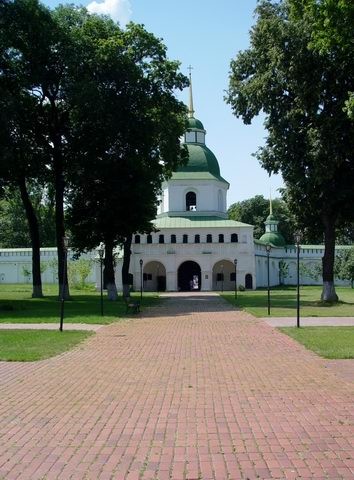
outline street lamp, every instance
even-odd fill
[[[60,326],[58,330],[63,331],[64,309],[65,296],[66,288],[66,282],[65,284],[66,276],[67,254],[68,244],[69,240],[67,236],[62,238],[63,248],[63,262],[62,277],[61,296],[61,300],[60,321]]]
[[[237,260],[235,257],[234,262],[234,285],[235,295],[235,299],[237,299]]]
[[[267,259],[267,281],[268,297],[267,295],[268,301],[268,317],[270,314],[270,259],[271,245],[269,244],[266,245]]]
[[[103,269],[104,249],[104,245],[101,243],[98,249],[98,253],[100,261],[100,286],[101,306],[101,316],[103,316],[104,315],[103,310]]]
[[[223,270],[224,266],[225,265],[221,264],[221,290],[223,293],[224,281],[224,275]]]
[[[140,266],[140,293],[141,301],[142,303],[143,287],[143,261],[141,258],[139,262]]]
[[[301,327],[300,326],[300,252],[301,232],[297,231],[294,235],[294,238],[297,250],[297,328]]]

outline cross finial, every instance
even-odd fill
[[[192,85],[192,81],[191,72],[193,68],[190,64],[188,68],[189,72],[189,110],[188,115],[190,118],[194,116],[193,102]]]

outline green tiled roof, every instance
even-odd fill
[[[190,117],[188,120],[188,129],[195,129],[204,130],[204,126],[203,126],[202,122],[194,117]]]
[[[227,183],[221,176],[218,162],[215,156],[211,150],[203,144],[185,142],[187,148],[189,159],[187,164],[179,168],[178,171],[173,174],[172,179],[217,179],[220,181]]]
[[[171,178],[174,180],[214,180],[216,179],[220,181],[224,182],[228,184],[229,183],[220,176],[215,176],[208,172],[191,172],[177,171],[179,172],[174,172]]]
[[[251,225],[214,216],[206,216],[184,217],[164,216],[158,218],[154,220],[154,224],[157,229],[168,228],[226,228],[246,227],[250,227]]]
[[[276,246],[281,247],[285,246],[285,240],[283,236],[280,232],[267,232],[263,234],[259,240],[264,243],[267,244],[275,245]]]

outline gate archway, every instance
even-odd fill
[[[178,271],[178,291],[199,291],[201,288],[201,268],[196,262],[192,261],[185,261],[179,266]]]
[[[147,263],[144,267],[143,274],[143,287],[144,291],[166,291],[166,271],[165,266],[160,262],[156,261],[152,261]]]

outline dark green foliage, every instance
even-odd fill
[[[228,212],[229,218],[246,223],[250,224],[255,226],[254,231],[254,238],[258,239],[265,233],[265,227],[264,223],[270,212],[270,202],[261,195],[256,195],[255,197],[239,202],[235,203],[229,207]],[[277,198],[272,201],[272,207],[273,213],[277,220],[279,221],[278,230],[284,237],[287,244],[293,244],[293,235],[295,231],[295,227],[294,220],[285,202],[281,198]]]
[[[311,25],[306,17],[292,18],[289,9],[289,1],[275,2],[262,0],[257,7],[257,22],[251,32],[251,45],[249,49],[240,53],[231,64],[230,86],[227,99],[236,116],[241,116],[245,123],[251,123],[253,117],[263,111],[266,117],[265,123],[268,133],[266,145],[259,150],[257,155],[262,165],[269,173],[281,171],[287,188],[287,203],[296,217],[298,226],[316,234],[323,233],[326,246],[323,264],[324,299],[334,299],[333,276],[335,229],[353,221],[354,211],[352,207],[354,200],[354,127],[345,110],[348,92],[354,90],[354,61],[352,55],[350,59],[334,52],[311,50]]]

